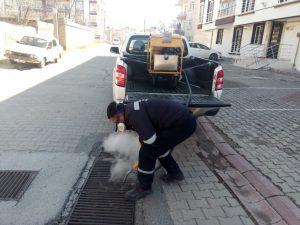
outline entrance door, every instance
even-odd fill
[[[273,22],[272,27],[271,34],[267,51],[267,53],[266,57],[269,58],[277,59],[280,45],[281,37],[284,24],[283,22]]]
[[[232,43],[231,52],[234,53],[238,53],[240,52],[242,37],[243,31],[243,27],[235,27],[234,30]]]

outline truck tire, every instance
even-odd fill
[[[9,60],[11,64],[16,64],[17,62],[11,59]]]

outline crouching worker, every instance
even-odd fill
[[[185,106],[171,101],[149,99],[126,104],[118,104],[115,102],[111,102],[108,106],[107,111],[107,115],[110,120],[115,123],[124,123],[127,129],[135,130],[138,133],[141,145],[138,162],[139,162],[138,173],[138,182],[135,188],[127,192],[125,196],[127,199],[136,200],[145,196],[151,192],[151,187],[153,180],[155,169],[156,160],[158,159],[167,172],[161,179],[166,182],[170,182],[175,180],[180,181],[184,179],[183,174],[178,165],[170,153],[170,150],[185,140],[193,134],[196,128],[196,120]]]

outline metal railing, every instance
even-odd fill
[[[294,46],[289,44],[276,44],[269,46],[264,44],[260,45],[257,45],[247,44],[240,49],[240,55],[236,62],[243,64],[248,68],[253,68],[258,69],[280,61],[288,61],[292,59]]]
[[[235,13],[236,6],[235,1],[231,1],[233,2],[227,3],[226,4],[227,7],[222,7],[222,5],[220,6],[220,10],[218,12],[218,18],[222,18],[234,15]]]

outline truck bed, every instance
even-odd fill
[[[152,86],[149,80],[137,80],[135,81],[131,80],[127,81],[126,90],[127,97],[127,101],[131,102],[136,101],[143,99],[156,98],[161,99],[165,99],[178,102],[184,104],[188,104],[189,107],[225,107],[230,105],[223,102],[212,96],[209,96],[205,90],[200,87],[194,85],[190,85],[192,93],[189,101],[189,89],[186,83],[182,82],[179,82],[177,88],[172,88],[165,86],[162,84],[158,86]]]
[[[145,58],[130,56],[122,59],[127,63],[128,73],[126,88],[126,101],[130,102],[144,99],[155,98],[171,100],[187,105],[190,107],[200,108],[207,107],[226,107],[231,105],[223,102],[211,95],[212,85],[214,70],[217,64],[203,59],[196,58],[184,60],[183,69],[184,67],[189,86],[186,82],[185,77],[179,82],[176,88],[170,87],[169,83],[160,82],[155,86],[152,85],[150,77],[147,71],[147,67],[145,63]]]
[[[145,79],[141,79],[139,80],[128,80],[126,86],[126,91],[129,92],[142,92],[151,93],[172,94],[189,94],[189,89],[186,83],[181,81],[179,81],[177,86],[176,88],[172,88],[167,85],[163,83],[162,82],[155,86],[151,85],[151,81]],[[195,85],[191,85],[192,93],[195,94],[200,94],[207,95],[208,91],[199,87]]]

